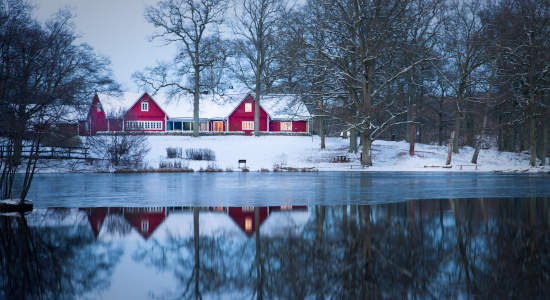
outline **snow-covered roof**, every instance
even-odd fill
[[[222,212],[207,212],[201,211],[199,218],[199,229],[200,235],[214,237],[219,237],[221,236],[240,239],[246,239],[246,236],[227,214]],[[183,212],[171,212],[163,222],[152,235],[154,239],[159,240],[165,239],[169,236],[176,236],[180,238],[185,238],[192,237],[194,233],[194,216],[192,211],[185,211]]]
[[[262,107],[275,119],[303,119],[311,117],[303,103],[293,95],[268,95],[262,97],[261,102]],[[248,93],[229,93],[224,95],[200,94],[199,113],[200,118],[217,119],[222,119],[228,116],[242,100],[244,100]],[[193,118],[193,95],[189,94],[176,98],[170,99],[167,94],[158,93],[154,95],[149,94],[153,99],[167,114],[171,118]],[[123,92],[114,94],[98,93],[99,98],[105,111],[109,113],[121,110],[128,110],[144,94],[136,92]]]

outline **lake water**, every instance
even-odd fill
[[[39,176],[28,199],[35,201],[35,210],[24,217],[0,216],[0,299],[197,299],[342,299],[385,298],[456,299],[479,298],[550,299],[550,244],[549,216],[550,176],[545,174],[411,173],[235,173],[216,174],[79,174]]]
[[[158,206],[248,206],[369,204],[421,199],[499,197],[541,197],[550,196],[550,174],[503,174],[466,172],[462,173],[432,172],[387,172],[375,173],[353,172],[325,172],[305,173],[297,172],[197,173],[89,174],[38,175],[34,182],[27,198],[34,202],[36,208],[60,207],[84,207],[133,206],[137,207]]]

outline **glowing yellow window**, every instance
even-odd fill
[[[245,103],[245,112],[252,112],[252,103]]]
[[[281,131],[291,131],[292,129],[292,122],[283,122],[279,123],[281,124]]]
[[[252,121],[243,121],[242,124],[242,130],[254,130],[254,122]]]
[[[292,208],[292,206],[290,205],[283,205],[282,207],[281,205],[281,210],[291,210]]]
[[[245,221],[245,229],[247,232],[252,230],[252,219],[250,218],[246,218]]]

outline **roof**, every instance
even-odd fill
[[[268,95],[262,97],[261,105],[273,119],[290,120],[305,119],[311,117],[305,106],[295,95]],[[231,93],[223,95],[200,95],[199,109],[199,114],[200,118],[216,119],[221,119],[225,118],[244,100],[248,93]],[[167,94],[160,93],[155,95],[149,94],[153,99],[166,113],[171,118],[193,118],[193,95],[189,94],[176,98],[170,99]],[[132,107],[143,94],[138,92],[123,92],[110,94],[104,93],[98,93],[99,98],[105,111],[109,113],[121,110],[125,111]]]

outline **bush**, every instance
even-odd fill
[[[167,149],[166,147],[167,154],[167,158],[183,158],[183,155],[182,148],[178,147],[176,148],[168,147]]]
[[[186,158],[186,159],[193,160],[202,160],[213,161],[216,159],[215,152],[208,148],[201,148],[195,149],[189,148],[185,150]]]

